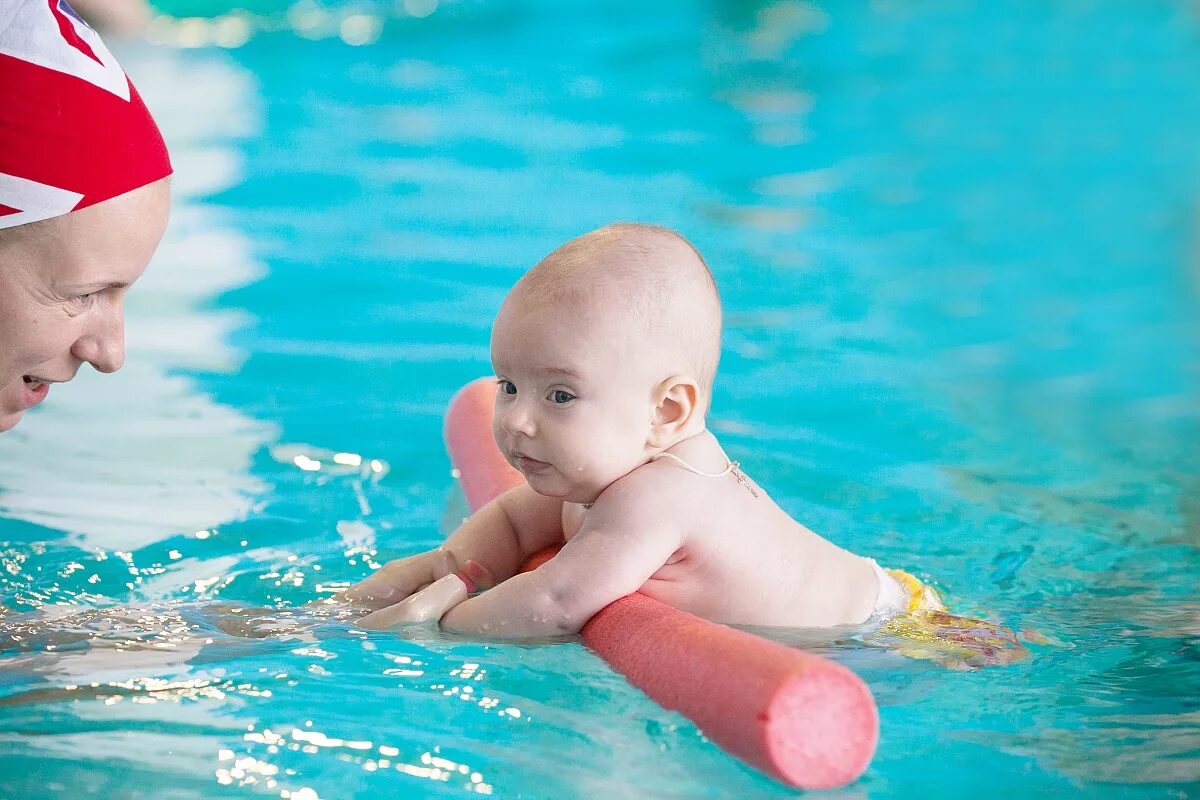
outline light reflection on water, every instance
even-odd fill
[[[665,4],[655,16],[510,4],[441,4],[426,18],[389,5],[276,8],[230,53],[150,51],[140,81],[176,146],[182,204],[171,243],[132,299],[131,338],[147,330],[124,375],[64,390],[0,444],[0,600],[7,608],[0,680],[0,769],[13,796],[56,795],[363,797],[386,793],[551,797],[791,795],[716,751],[689,723],[652,705],[575,642],[504,646],[421,631],[399,636],[358,632],[334,607],[306,607],[390,558],[434,545],[462,511],[440,443],[441,412],[455,387],[487,370],[487,320],[519,272],[561,240],[614,218],[657,220],[690,234],[715,267],[729,323],[713,427],[754,477],[812,529],[938,585],[956,609],[1030,632],[1032,659],[965,673],[838,639],[788,631],[786,639],[837,658],[866,676],[882,707],[882,747],[866,778],[837,797],[1176,796],[1200,783],[1200,606],[1196,606],[1200,331],[1196,331],[1200,104],[1189,77],[1200,70],[1196,19],[1184,6],[942,9],[878,2],[839,10],[789,3]],[[350,48],[340,25],[356,13],[384,20],[375,40]],[[97,408],[131,403],[130,428],[108,429]]]

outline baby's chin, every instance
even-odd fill
[[[593,487],[582,487],[568,485],[559,475],[535,474],[526,474],[525,477],[528,484],[535,492],[543,496],[558,499],[566,502],[586,505],[592,503],[602,493],[603,489],[598,490]]]

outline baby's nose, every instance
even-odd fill
[[[521,403],[514,403],[503,418],[504,427],[512,434],[519,434],[531,438],[536,432],[536,427],[533,416]]]

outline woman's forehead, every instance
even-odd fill
[[[21,245],[24,256],[33,261],[35,270],[52,284],[78,286],[109,285],[118,286],[131,284],[142,274],[162,234],[166,222],[169,194],[160,188],[144,187],[125,196],[62,216],[14,229],[23,239]]]

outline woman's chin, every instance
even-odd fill
[[[0,433],[10,430],[19,422],[23,415],[23,411],[12,412],[0,409]]]

